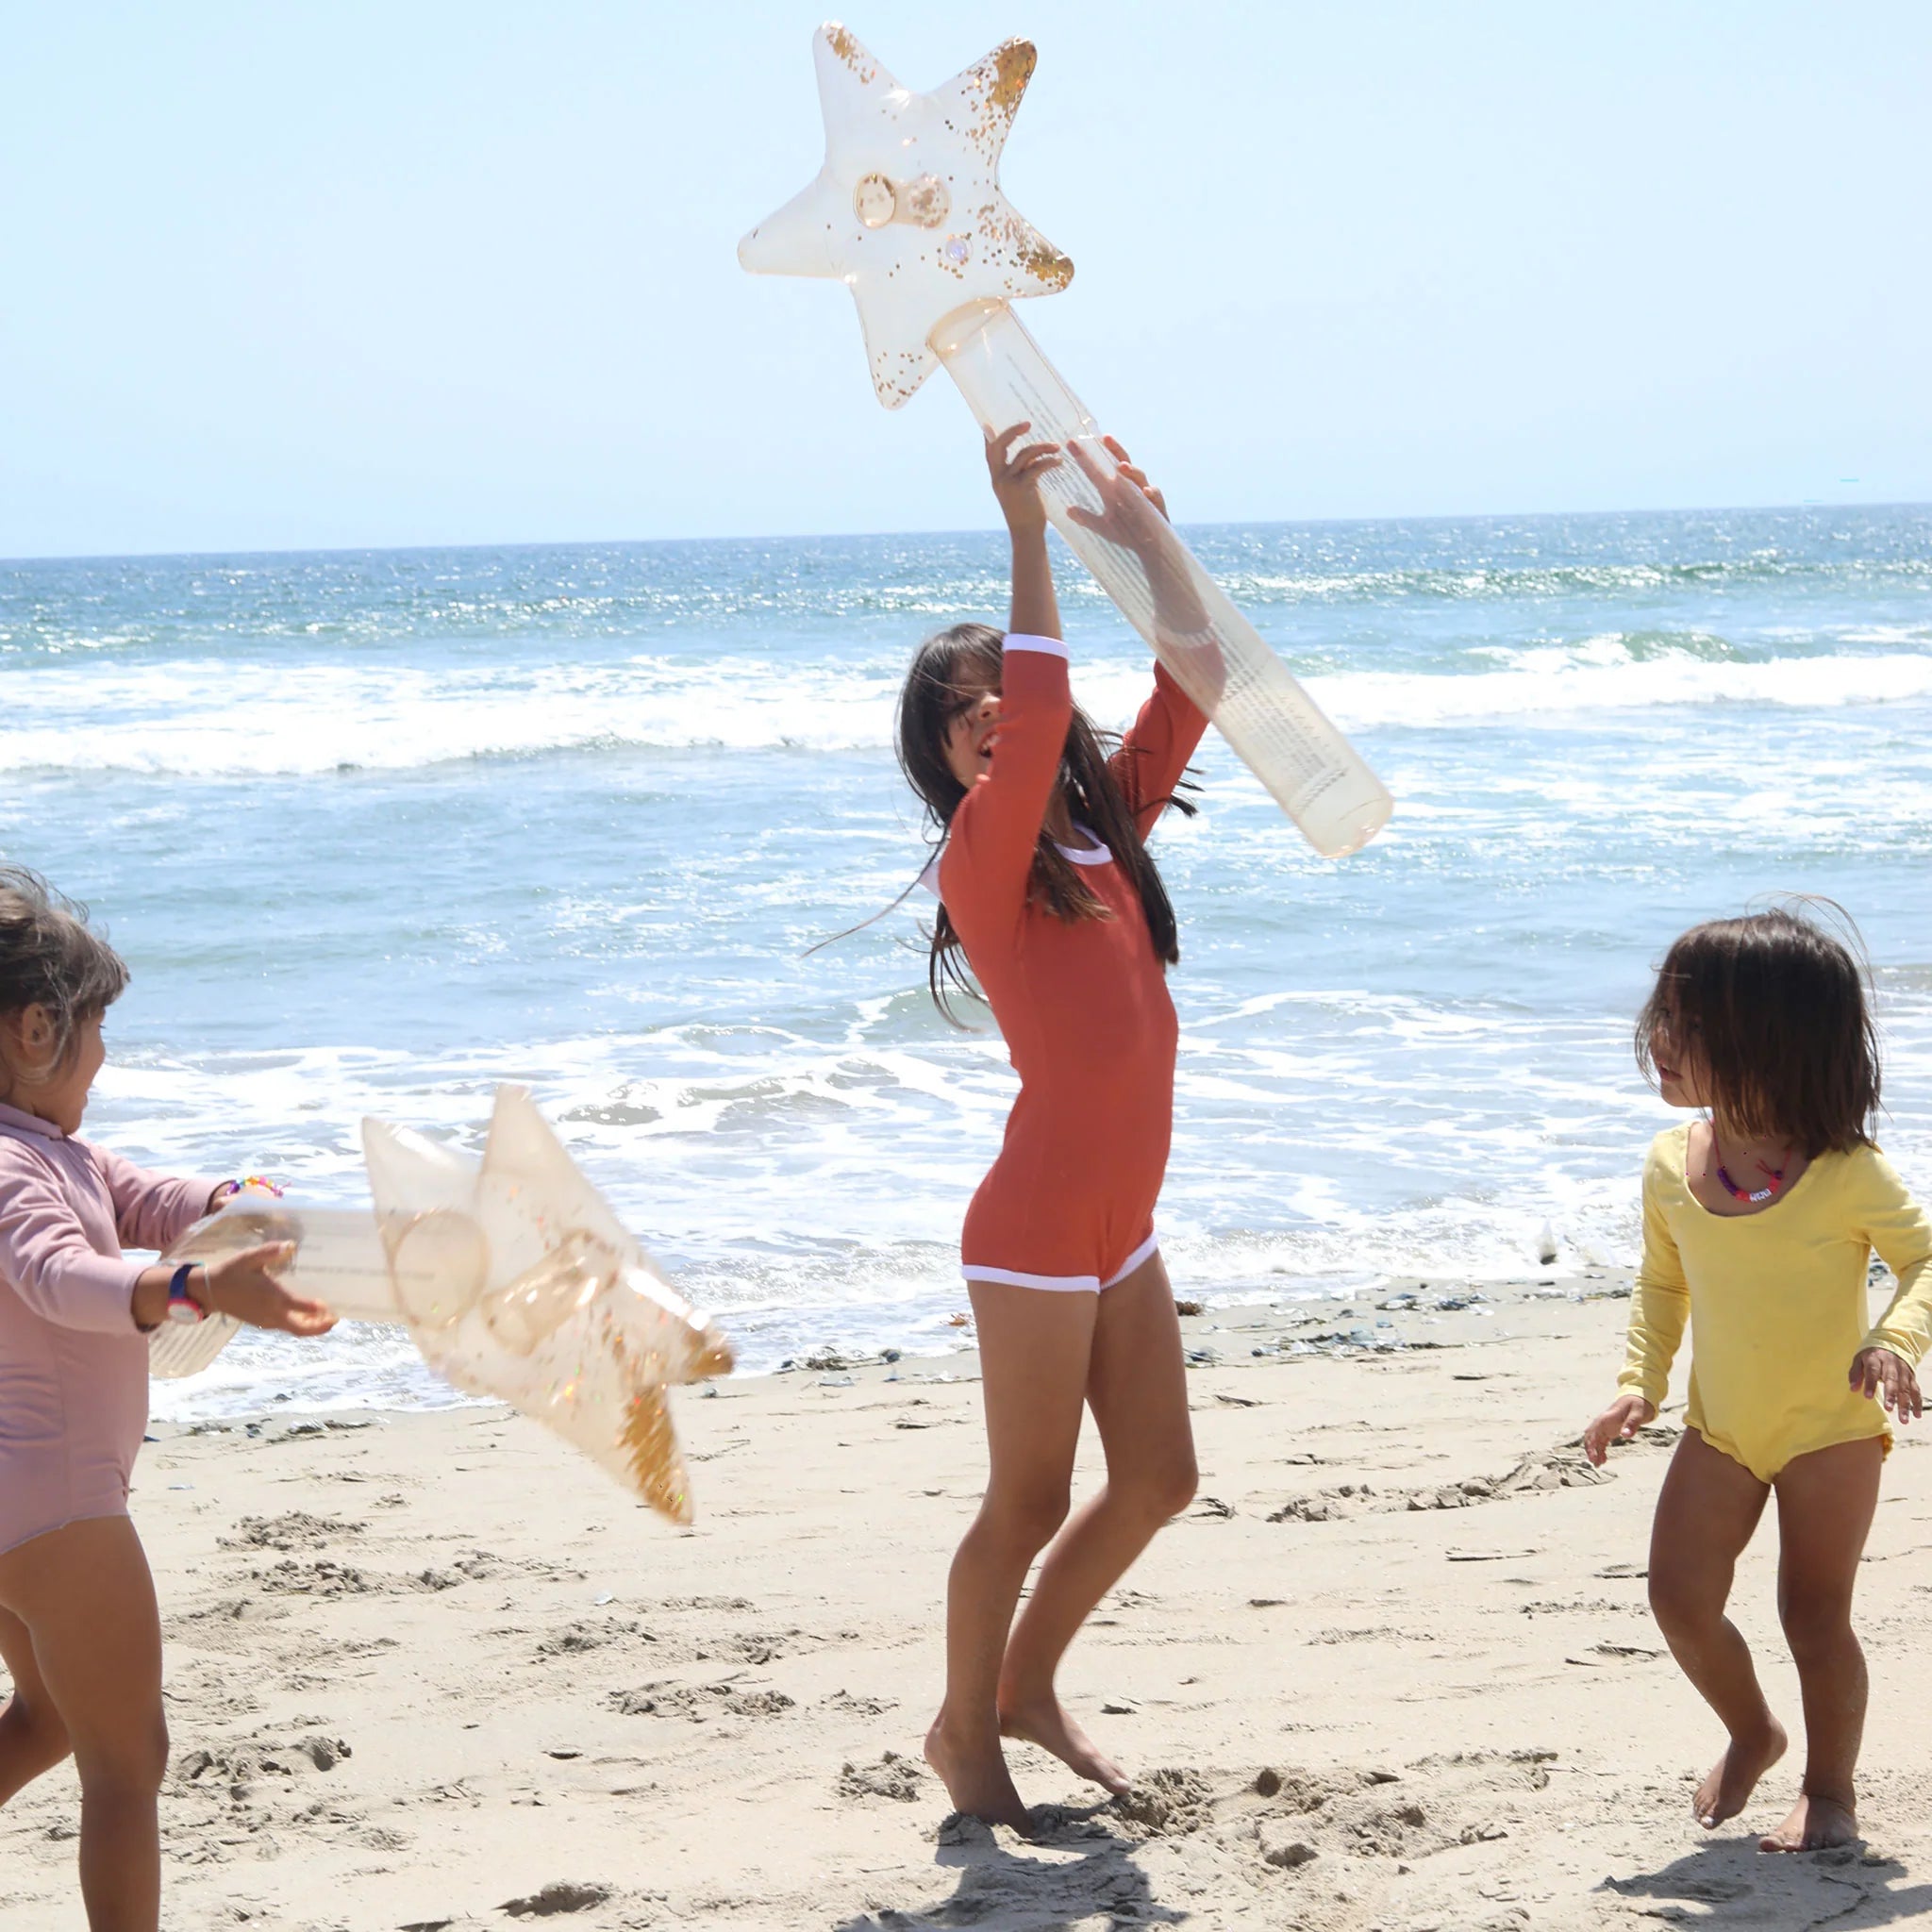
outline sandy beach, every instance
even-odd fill
[[[395,1932],[547,1922],[589,1932],[665,1925],[860,1928],[1309,1927],[1309,1932],[1601,1927],[1655,1920],[1742,1926],[1880,1926],[1932,1913],[1927,1746],[1917,1716],[1916,1644],[1932,1579],[1932,1458],[1909,1439],[1891,1460],[1857,1609],[1875,1680],[1859,1850],[1776,1859],[1754,1849],[1791,1799],[1796,1758],[1776,1769],[1740,1824],[1707,1838],[1687,1807],[1719,1734],[1664,1652],[1642,1600],[1647,1522],[1679,1409],[1595,1475],[1574,1443],[1613,1378],[1625,1307],[1611,1275],[1459,1312],[1235,1309],[1188,1320],[1202,1494],[1102,1610],[1064,1674],[1069,1704],[1139,1779],[1131,1798],[1107,1804],[1030,1746],[1014,1750],[1021,1790],[1047,1809],[1036,1842],[952,1820],[918,1749],[940,1690],[942,1579],[984,1467],[973,1356],[800,1369],[680,1399],[701,1517],[691,1532],[670,1530],[523,1418],[489,1408],[160,1430],[140,1463],[136,1507],[164,1602],[174,1757],[162,1807],[169,1926]],[[0,1928],[52,1932],[82,1924],[72,1873],[77,1790],[63,1770],[0,1812]],[[1734,1609],[1795,1730],[1796,1687],[1773,1613],[1774,1540],[1767,1531],[1746,1559]],[[1282,1341],[1353,1329],[1402,1348],[1284,1354]]]

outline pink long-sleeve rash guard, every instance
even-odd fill
[[[205,1212],[214,1181],[157,1175],[15,1108],[0,1104],[0,1553],[73,1521],[125,1512],[131,1475],[148,1414],[148,1344],[134,1322],[130,1298],[143,1264],[125,1258],[122,1246],[163,1249]]]

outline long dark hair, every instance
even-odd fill
[[[966,791],[946,763],[943,747],[949,725],[963,707],[1000,688],[1003,667],[1002,632],[981,623],[957,625],[924,641],[914,656],[899,699],[896,737],[900,767],[924,807],[931,829],[941,840]],[[1074,816],[1105,841],[1137,890],[1157,957],[1169,966],[1179,961],[1176,921],[1159,873],[1139,834],[1133,808],[1109,766],[1109,748],[1119,741],[1096,729],[1078,706],[1074,707],[1057,780]],[[1029,890],[1033,898],[1058,918],[1071,922],[1111,917],[1106,906],[1043,827],[1034,856]],[[981,998],[967,971],[959,936],[941,902],[930,934],[928,982],[933,999],[944,1016],[958,1024],[948,1002],[950,990]],[[1176,795],[1163,801],[1191,815],[1197,808]]]
[[[1775,1139],[1802,1148],[1807,1158],[1869,1144],[1880,1096],[1880,1068],[1875,1032],[1865,995],[1865,974],[1851,946],[1799,909],[1808,902],[1827,909],[1857,941],[1856,925],[1836,903],[1819,899],[1694,926],[1671,944],[1636,1024],[1637,1063],[1648,1078],[1656,1078],[1652,1036],[1661,1032],[1674,1053],[1693,1062],[1710,1108],[1740,1134]]]

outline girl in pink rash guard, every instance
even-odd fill
[[[158,1614],[152,1578],[126,1510],[131,1471],[147,1423],[148,1329],[216,1309],[254,1324],[310,1337],[334,1325],[327,1308],[291,1294],[268,1271],[289,1257],[280,1243],[242,1251],[205,1268],[145,1267],[122,1257],[122,1244],[160,1250],[242,1184],[155,1175],[75,1136],[103,1058],[102,1016],[126,984],[126,967],[84,916],[25,870],[0,866],[0,1653],[13,1688],[0,1714],[0,1803],[72,1753],[82,1790],[79,1882],[93,1932],[158,1932],[160,1887],[156,1802],[166,1757]]]

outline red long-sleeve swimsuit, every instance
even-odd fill
[[[937,885],[1022,1079],[998,1157],[973,1198],[962,1231],[962,1272],[968,1279],[1060,1291],[1101,1291],[1141,1265],[1157,1248],[1153,1216],[1169,1153],[1177,1025],[1163,970],[1131,879],[1098,838],[1080,827],[1081,845],[1060,847],[1108,908],[1109,918],[1063,921],[1029,892],[1035,851],[1057,779],[1072,708],[1065,646],[1057,641],[1011,634],[1005,639],[1000,723],[990,767],[954,811]],[[1207,719],[1158,666],[1155,690],[1109,766],[1144,838],[1160,814],[1205,730]]]

